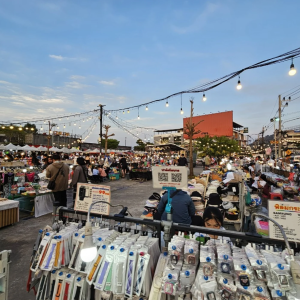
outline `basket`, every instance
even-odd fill
[[[119,180],[120,178],[120,174],[118,173],[110,173],[109,175],[109,179],[112,180]]]

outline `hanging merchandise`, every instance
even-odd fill
[[[52,299],[72,300],[95,299],[125,299],[125,297],[140,297],[137,299],[148,299],[152,282],[152,278],[160,253],[158,239],[146,236],[141,236],[142,232],[133,227],[122,233],[108,228],[93,227],[93,242],[97,249],[97,255],[91,262],[84,262],[81,256],[81,251],[84,247],[85,237],[85,228],[76,223],[68,222],[64,225],[60,224],[58,232],[54,232],[50,227],[39,231],[37,250],[33,257],[30,269],[33,273],[32,282],[39,281],[36,298],[37,300]]]

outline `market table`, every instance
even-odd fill
[[[129,174],[130,179],[137,179],[152,180],[152,171],[130,171]]]
[[[6,226],[11,225],[18,222],[19,220],[19,208],[18,210],[19,203],[15,201],[11,200],[7,200],[3,201],[0,201],[0,228]]]

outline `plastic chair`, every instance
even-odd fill
[[[279,193],[274,193],[270,192],[270,200],[277,200],[274,198],[278,198],[282,200],[283,200],[283,196]]]

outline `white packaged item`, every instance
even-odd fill
[[[57,243],[57,239],[53,238],[51,241],[47,250],[47,252],[43,261],[41,265],[41,269],[47,271],[53,270],[52,269],[54,263],[56,252],[55,253]]]
[[[137,250],[130,250],[127,265],[126,277],[125,286],[125,295],[128,297],[132,297],[133,293],[133,287],[135,274],[137,255]]]
[[[220,296],[218,292],[217,283],[216,281],[210,281],[201,285],[203,286],[201,287],[204,298],[204,300],[220,300]]]
[[[72,295],[70,299],[68,300],[73,300],[82,299],[82,296],[84,288],[85,276],[83,275],[79,275],[75,276],[75,277],[73,289]]]
[[[61,270],[60,270],[56,272],[58,273],[57,274],[54,288],[53,297],[52,295],[52,300],[60,300],[63,294],[64,281],[65,279],[66,273]]]
[[[137,258],[136,277],[134,288],[134,293],[139,296],[141,295],[142,287],[145,277],[149,262],[151,256],[143,251],[142,251],[138,253]]]

